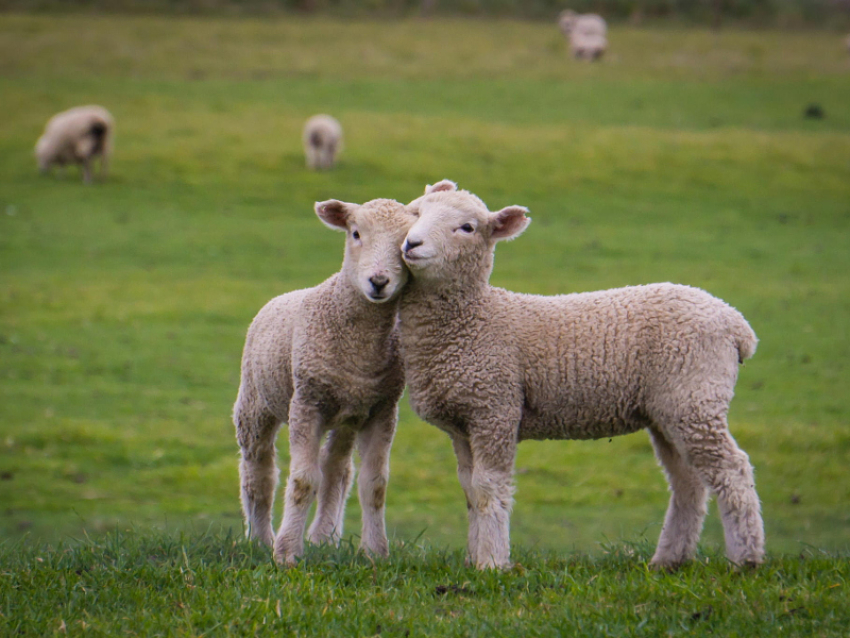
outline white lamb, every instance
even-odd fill
[[[317,511],[308,533],[310,542],[338,542],[342,532],[344,507],[353,479],[352,449],[356,445],[362,461],[359,479],[359,497],[363,512],[361,547],[377,556],[389,554],[384,515],[390,449],[397,421],[397,404],[404,387],[396,324],[397,296],[407,279],[399,248],[412,221],[401,203],[381,198],[361,205],[331,200],[315,204],[316,213],[329,228],[347,231],[345,254],[341,271],[315,287],[288,293],[271,300],[256,316],[248,331],[242,362],[241,382],[233,416],[241,452],[241,496],[248,536],[273,546],[276,561],[292,565],[303,552],[305,523],[311,503],[318,493]],[[272,526],[272,506],[277,484],[275,437],[282,422],[289,423],[290,464],[283,521],[275,538]],[[329,436],[322,448],[323,435]]]
[[[336,119],[328,115],[321,114],[311,117],[305,124],[302,137],[306,159],[307,167],[314,170],[324,170],[332,168],[336,161],[336,157],[342,146],[342,127]]]
[[[95,157],[100,157],[100,178],[106,177],[108,161],[112,150],[112,140],[114,133],[114,120],[108,111],[102,107],[94,105],[73,108],[55,115],[48,121],[43,134],[36,143],[35,152],[40,170],[45,173],[54,165],[81,164],[83,169],[83,178],[85,183],[92,183],[92,164]]]
[[[530,222],[524,207],[510,206],[492,214],[480,199],[465,191],[433,193],[415,201],[410,211],[420,217],[408,234],[402,250],[411,274],[399,307],[402,352],[411,405],[419,416],[450,434],[458,462],[458,474],[468,502],[470,560],[480,568],[509,566],[509,516],[512,503],[514,465],[517,442],[528,439],[598,439],[648,429],[660,463],[666,471],[672,494],[652,565],[672,569],[694,556],[706,511],[708,491],[716,495],[725,531],[727,555],[736,564],[757,564],[763,560],[765,536],[749,458],[733,441],[726,419],[740,362],[754,354],[758,339],[740,312],[700,289],[666,283],[560,296],[541,296],[515,293],[489,286],[496,242],[520,236]]]
[[[576,58],[594,61],[602,57],[607,48],[607,26],[605,20],[597,14],[579,14],[571,10],[565,10],[559,16],[559,27],[565,37],[569,38],[572,52]]]

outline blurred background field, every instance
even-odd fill
[[[850,58],[838,30],[722,29],[680,24],[612,25],[607,57],[594,66],[573,61],[555,23],[451,18],[352,21],[326,15],[249,17],[0,13],[0,479],[0,538],[58,538],[129,528],[240,528],[236,446],[229,415],[236,392],[242,343],[248,323],[266,300],[288,290],[317,284],[341,263],[342,237],[325,229],[311,211],[315,200],[413,199],[433,181],[448,177],[481,196],[493,209],[514,203],[529,206],[534,222],[522,238],[499,247],[493,282],[518,291],[552,294],[669,280],[702,287],[742,310],[762,340],[756,356],[742,368],[730,419],[733,433],[754,462],[771,552],[797,552],[808,545],[836,551],[850,548],[850,400],[847,396],[850,308]],[[667,502],[666,484],[644,434],[609,441],[524,443],[519,450],[513,542],[527,548],[596,550],[606,540],[656,539]],[[393,453],[387,519],[392,536],[452,548],[463,546],[467,519],[448,438],[415,417],[405,402]],[[87,102],[106,105],[117,121],[116,150],[110,179],[86,188],[73,168],[63,176],[39,176],[31,150],[47,119],[59,110]],[[333,113],[345,128],[346,146],[337,169],[321,174],[306,171],[299,140],[302,123],[317,111]],[[705,541],[722,542],[716,512],[711,510]],[[346,522],[349,534],[359,530],[359,510],[353,497]],[[826,117],[803,117],[814,103]]]

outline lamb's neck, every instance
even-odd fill
[[[336,329],[360,335],[366,341],[383,344],[394,328],[398,303],[397,299],[382,303],[374,303],[367,300],[362,292],[341,276],[334,281],[335,297],[339,303],[335,304],[332,320]]]
[[[399,309],[399,315],[403,330],[421,323],[434,327],[445,321],[455,321],[459,318],[474,314],[481,307],[481,303],[488,295],[491,289],[488,283],[465,283],[458,285],[412,280],[403,293]]]

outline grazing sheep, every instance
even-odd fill
[[[411,275],[399,306],[402,352],[411,405],[419,416],[450,434],[458,462],[458,475],[467,499],[469,518],[468,544],[471,561],[480,568],[509,566],[509,520],[513,489],[512,478],[517,442],[528,439],[599,439],[648,429],[659,461],[666,471],[672,495],[652,565],[671,569],[693,557],[704,521],[708,491],[716,495],[725,530],[727,555],[734,563],[757,564],[763,560],[763,525],[750,462],[729,433],[726,418],[740,362],[753,355],[758,340],[741,313],[700,289],[666,283],[556,296],[520,294],[489,286],[496,242],[520,236],[530,222],[524,207],[510,206],[492,214],[480,199],[465,191],[435,193],[418,199],[410,209],[419,218],[408,233],[402,250]]]
[[[302,137],[306,159],[307,167],[314,170],[330,169],[334,166],[337,153],[342,149],[342,127],[336,119],[328,115],[317,115],[310,118],[305,124]]]
[[[94,105],[73,108],[55,115],[48,121],[43,134],[36,143],[35,154],[41,171],[46,172],[54,165],[63,166],[70,163],[81,164],[83,168],[83,179],[85,183],[92,183],[92,163],[95,157],[100,157],[100,178],[106,177],[109,157],[112,149],[112,138],[114,134],[114,120],[108,111],[102,107]]]
[[[607,48],[607,26],[605,20],[597,14],[579,14],[571,10],[565,10],[559,16],[559,27],[565,37],[569,38],[572,51],[576,58],[594,61],[602,57]]]
[[[241,496],[248,536],[273,546],[275,559],[292,565],[303,551],[305,523],[311,503],[318,493],[318,507],[308,534],[310,542],[338,541],[342,532],[344,507],[353,479],[352,449],[356,445],[362,461],[359,479],[359,496],[363,512],[361,547],[379,557],[389,554],[383,511],[389,468],[389,454],[397,419],[397,404],[405,384],[398,349],[396,314],[398,294],[408,278],[399,248],[412,221],[403,205],[391,200],[379,199],[360,205],[331,200],[316,204],[315,212],[328,227],[348,233],[342,270],[314,288],[293,291],[273,299],[259,312],[248,330],[242,361],[241,382],[233,414],[241,455]],[[277,479],[275,437],[282,422],[289,423],[290,465],[282,524],[275,538],[271,521]]]

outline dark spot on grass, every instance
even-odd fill
[[[707,620],[713,612],[713,608],[710,604],[706,608],[700,611],[696,612],[691,615],[691,621]]]
[[[825,119],[825,113],[822,107],[818,104],[813,103],[808,105],[804,111],[804,117],[808,119]]]
[[[450,594],[456,595],[471,594],[470,590],[464,587],[459,586],[455,585],[440,585],[436,587],[434,591],[436,595],[443,596]]]
[[[1,473],[0,474],[0,480],[12,480],[14,476],[13,472],[9,471],[5,471]]]

